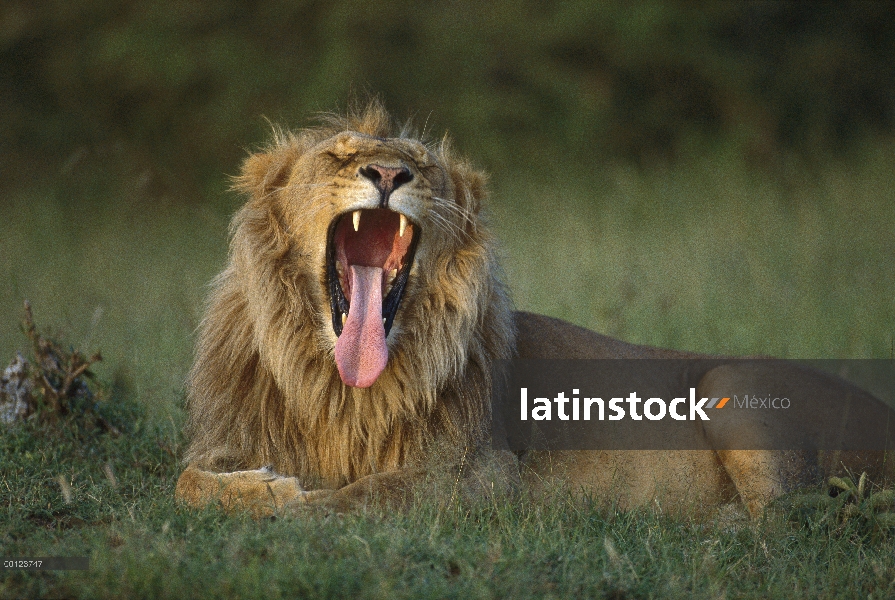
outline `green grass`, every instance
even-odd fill
[[[495,218],[507,258],[505,262],[518,307],[548,314],[630,341],[705,352],[770,355],[789,358],[890,358],[895,337],[895,180],[892,149],[877,149],[862,156],[860,162],[817,166],[774,178],[751,171],[728,155],[701,159],[680,169],[644,174],[623,166],[582,177],[501,180],[497,184],[498,203]]]
[[[6,573],[0,587],[3,597],[73,596],[78,597],[347,597],[368,598],[613,597],[890,597],[895,591],[895,558],[891,554],[892,535],[865,531],[850,523],[839,526],[820,519],[799,525],[776,516],[755,524],[737,521],[700,524],[666,518],[655,511],[619,514],[568,501],[560,494],[550,503],[521,500],[490,505],[450,504],[446,511],[420,504],[406,514],[384,516],[376,514],[253,521],[245,516],[228,517],[213,510],[194,511],[175,505],[170,488],[178,472],[169,434],[142,422],[117,439],[106,436],[78,440],[72,433],[54,434],[50,443],[37,427],[23,427],[2,438],[2,468],[8,495],[2,508],[3,535],[0,541],[3,556],[90,556],[90,571]],[[71,482],[71,499],[67,504],[56,480],[59,474]],[[104,464],[112,465],[117,486],[102,472]]]
[[[740,521],[700,524],[666,518],[655,511],[619,514],[568,501],[558,494],[552,503],[524,501],[468,506],[456,503],[443,510],[420,504],[406,514],[384,516],[376,514],[253,521],[245,516],[228,517],[213,510],[194,511],[175,505],[170,490],[178,471],[166,434],[143,423],[116,440],[104,435],[84,442],[63,433],[48,443],[36,428],[22,428],[2,438],[2,468],[8,492],[2,511],[3,532],[0,544],[3,556],[90,556],[90,571],[5,573],[0,592],[5,597],[305,597],[409,598],[424,597],[474,598],[607,597],[890,597],[895,591],[895,557],[891,554],[892,535],[818,520],[801,525],[773,516],[757,524]],[[71,500],[67,504],[55,479],[60,474],[71,482]],[[103,474],[104,464],[112,465],[117,486]]]
[[[131,380],[141,401],[156,415],[176,419],[184,377],[192,352],[192,333],[199,323],[207,283],[225,265],[228,216],[223,210],[153,195],[120,182],[95,190],[61,179],[56,186],[41,186],[6,196],[0,204],[0,289],[0,357],[11,357],[23,340],[17,324],[21,319],[23,298],[31,301],[38,326],[50,326],[69,343],[79,347],[100,348],[106,358],[95,370],[107,380],[117,375]],[[117,196],[106,200],[110,188]]]
[[[236,199],[201,203],[156,196],[123,174],[102,185],[93,176],[53,176],[27,190],[5,192],[0,209],[0,356],[5,362],[27,345],[18,327],[23,297],[32,301],[38,328],[56,327],[69,343],[88,352],[101,348],[106,359],[95,370],[108,383],[109,417],[125,430],[119,438],[67,429],[49,434],[33,425],[2,431],[0,445],[0,556],[91,555],[89,572],[4,572],[0,584],[2,597],[458,597],[891,597],[895,592],[895,559],[892,533],[819,518],[800,525],[778,515],[754,524],[735,520],[701,524],[667,518],[656,510],[622,515],[556,497],[554,502],[516,501],[486,506],[450,505],[445,511],[422,505],[404,514],[259,520],[180,508],[172,499],[181,447],[182,389],[207,282],[225,263],[227,219]],[[776,179],[753,172],[728,155],[695,159],[679,168],[647,173],[612,165],[589,173],[548,170],[541,176],[495,176],[493,212],[517,306],[564,318],[632,341],[712,352],[759,353],[791,357],[891,357],[895,322],[895,207],[891,149],[877,148],[855,161],[803,173],[782,168]],[[59,475],[72,485],[70,502],[61,494]],[[110,464],[117,486],[104,474]]]

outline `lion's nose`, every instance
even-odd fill
[[[359,174],[373,182],[376,187],[380,192],[380,206],[387,207],[389,196],[396,189],[402,185],[409,182],[413,179],[413,175],[408,168],[404,166],[395,168],[391,167],[386,167],[375,164],[370,164],[359,169]]]

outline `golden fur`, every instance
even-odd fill
[[[337,488],[371,473],[393,470],[420,460],[431,436],[447,436],[456,447],[476,446],[486,433],[491,361],[510,356],[513,344],[511,308],[498,274],[490,232],[479,216],[485,178],[453,155],[447,143],[427,147],[412,139],[381,140],[392,133],[386,113],[376,103],[360,114],[331,119],[326,126],[297,133],[278,133],[272,146],[248,158],[235,186],[250,198],[233,219],[229,265],[216,280],[200,330],[195,362],[189,377],[189,446],[185,460],[205,469],[231,471],[269,466],[278,473],[296,476],[304,487]],[[415,162],[421,176],[414,182],[439,199],[414,208],[421,223],[429,222],[400,312],[400,328],[390,334],[390,362],[374,386],[365,389],[343,386],[333,360],[334,335],[329,325],[329,308],[324,297],[323,241],[333,216],[347,207],[337,204],[354,182],[348,177],[332,182],[342,160],[356,153],[372,161],[399,155]]]
[[[455,450],[451,459],[498,463],[498,478],[519,483],[514,457],[488,455],[490,370],[493,360],[512,357],[559,358],[681,357],[694,355],[627,344],[547,317],[513,312],[500,275],[491,234],[482,216],[485,177],[453,153],[446,142],[426,145],[393,128],[385,111],[375,102],[363,110],[296,133],[277,133],[271,146],[247,158],[235,187],[249,198],[232,220],[229,264],[214,283],[189,379],[187,468],[177,484],[177,496],[197,506],[217,499],[228,507],[246,507],[260,514],[312,502],[346,510],[375,497],[397,502],[425,478],[427,462],[436,445]],[[327,229],[336,217],[368,201],[372,187],[356,175],[359,166],[375,163],[408,165],[415,178],[392,197],[392,205],[421,227],[421,239],[404,298],[388,341],[388,364],[371,388],[353,388],[342,383],[334,359],[335,335],[327,302],[325,261]],[[794,472],[791,456],[770,452],[583,452],[531,453],[523,459],[525,478],[532,487],[558,473],[573,487],[626,508],[656,502],[681,509],[683,498],[705,509],[740,497],[755,515],[772,498],[795,486],[816,482],[816,457]],[[878,459],[857,456],[849,463],[838,457],[823,464],[823,473],[842,466],[882,466]],[[717,382],[710,375],[692,383],[706,396]],[[763,384],[784,377],[769,370]],[[727,384],[743,374],[725,373]]]

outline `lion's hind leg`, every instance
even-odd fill
[[[724,467],[735,486],[740,498],[753,518],[758,518],[768,504],[778,497],[801,488],[814,487],[822,481],[817,463],[812,453],[803,451],[761,450],[730,450],[717,452]]]
[[[734,485],[740,498],[754,519],[758,517],[772,500],[797,489],[814,486],[822,481],[817,452],[812,446],[809,430],[796,418],[791,417],[786,410],[779,410],[772,414],[766,411],[731,408],[713,415],[711,421],[702,423],[707,441],[715,448],[720,461]],[[734,391],[745,393],[744,397],[769,394],[768,389],[781,396],[802,397],[810,391],[810,397],[818,397],[829,393],[823,384],[805,372],[774,362],[751,361],[747,363],[723,365],[708,371],[700,382],[696,393],[701,397],[733,397]]]
[[[201,507],[213,503],[219,503],[224,510],[229,511],[247,510],[257,517],[269,516],[278,513],[288,504],[303,497],[305,493],[295,477],[287,477],[281,476],[266,468],[251,470],[220,473],[206,471],[190,465],[181,475],[176,485],[175,496],[193,507]]]

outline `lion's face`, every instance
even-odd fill
[[[447,172],[428,148],[416,140],[377,137],[345,131],[316,144],[298,160],[278,198],[289,229],[311,257],[310,265],[318,270],[321,290],[316,297],[327,305],[317,311],[331,315],[328,337],[334,345],[334,357],[343,383],[355,387],[372,386],[388,363],[389,348],[402,324],[402,305],[412,302],[413,290],[423,283],[418,276],[437,267],[428,263],[433,249],[459,242],[463,221],[457,219],[468,209],[456,202]]]

